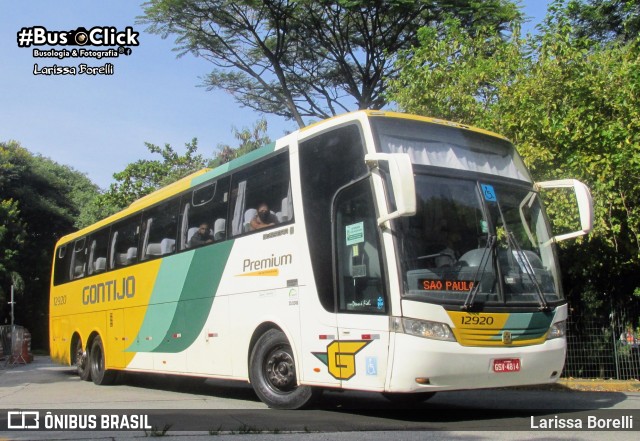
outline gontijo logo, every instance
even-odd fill
[[[356,366],[355,355],[359,352],[366,346],[372,342],[371,340],[365,340],[343,341],[333,340],[327,347],[327,352],[323,353],[312,352],[312,354],[328,367],[328,371],[335,379],[348,380],[356,375]]]
[[[134,31],[132,27],[128,26],[124,31],[119,31],[113,26],[108,26],[94,27],[89,30],[83,27],[79,27],[75,30],[65,31],[50,31],[41,26],[35,26],[31,27],[23,27],[17,34],[17,42],[19,47],[41,46],[45,45],[54,46],[58,45],[63,46],[82,46],[86,45],[97,46],[139,46],[139,33]]]

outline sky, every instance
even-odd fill
[[[34,0],[22,1],[0,0],[0,142],[14,140],[33,153],[42,155],[85,174],[102,189],[107,189],[114,180],[113,174],[122,170],[130,163],[140,159],[158,159],[145,148],[145,141],[162,146],[167,143],[182,154],[186,142],[198,137],[199,152],[206,157],[212,157],[220,144],[236,145],[231,128],[249,128],[263,116],[267,119],[269,137],[276,139],[297,128],[296,123],[271,115],[263,115],[251,109],[243,108],[227,93],[219,90],[209,91],[199,85],[213,67],[208,61],[189,54],[180,58],[176,57],[174,38],[163,39],[159,36],[146,32],[144,25],[136,24],[136,17],[142,15],[142,0],[83,1],[71,0]],[[70,50],[78,46],[18,46],[18,31],[35,26],[45,27],[47,31],[65,31],[79,28],[113,27],[122,32],[127,26],[139,33],[138,46],[131,46],[131,55],[114,58],[35,58],[32,50]],[[90,67],[101,67],[108,63],[113,65],[113,75],[44,75],[45,67],[86,65]],[[545,17],[548,0],[525,0],[521,2],[525,14],[530,20],[523,30],[529,31]],[[108,50],[114,47],[84,47],[88,49]]]

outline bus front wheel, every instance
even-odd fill
[[[78,374],[81,380],[87,381],[91,381],[91,372],[89,366],[87,353],[84,349],[82,341],[79,337],[76,340],[73,354],[74,356],[73,364],[75,365]]]
[[[291,347],[284,333],[278,330],[272,329],[261,336],[253,348],[250,359],[249,374],[251,383],[256,393],[261,400],[270,407],[280,409],[297,409],[310,405],[317,396],[320,390],[305,386],[298,386],[294,359]]]
[[[104,348],[100,336],[96,336],[93,341],[89,355],[89,365],[93,382],[97,385],[108,385],[112,383],[115,377],[115,371],[110,371],[105,369],[105,365]]]

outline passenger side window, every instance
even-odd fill
[[[345,312],[370,313],[378,313],[383,314],[387,312],[387,299],[385,293],[385,282],[383,278],[382,263],[380,256],[380,244],[371,187],[368,179],[357,183],[341,192],[336,199],[336,233],[337,243],[336,250],[337,254],[339,298],[339,310]]]
[[[124,267],[138,262],[138,245],[140,229],[139,220],[140,216],[135,216],[113,226],[112,231],[110,247],[110,263],[109,267],[112,269]]]
[[[229,177],[214,182],[208,183],[183,196],[181,217],[180,250],[189,249],[212,243],[221,241],[226,239],[226,222],[229,197]]]
[[[86,238],[82,238],[75,241],[73,248],[73,253],[71,258],[70,271],[70,275],[69,279],[72,280],[78,279],[84,277],[86,270]]]
[[[59,247],[57,251],[55,263],[54,278],[54,284],[58,285],[69,281],[70,272],[69,270],[71,259],[72,254],[71,250],[72,248],[72,244],[66,244]]]
[[[107,270],[107,260],[109,244],[109,228],[106,228],[91,235],[89,241],[88,254],[89,252],[88,261],[88,275],[98,274]]]
[[[179,199],[175,199],[144,211],[143,215],[142,230],[143,237],[141,259],[142,261],[175,253],[176,247],[176,241],[178,222]]]
[[[233,213],[232,211],[231,234],[235,236],[274,226],[291,221],[294,217],[290,183],[289,157],[286,152],[233,175],[232,200]]]

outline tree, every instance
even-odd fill
[[[587,37],[595,41],[607,42],[613,40],[629,41],[635,39],[640,33],[640,0],[595,0],[583,1],[571,0],[566,6],[566,13],[571,22],[575,35],[579,38]],[[556,2],[556,7],[564,7],[563,2]]]
[[[18,270],[17,263],[17,258],[23,245],[26,234],[24,223],[20,217],[20,213],[17,201],[10,199],[0,200],[0,279],[3,283],[0,286],[0,294],[6,296],[6,292],[4,288],[14,273]]]
[[[235,148],[228,145],[218,145],[219,151],[215,157],[207,159],[198,152],[198,143],[196,138],[185,144],[186,149],[184,154],[177,153],[170,144],[166,144],[162,147],[149,143],[145,143],[146,148],[153,154],[160,155],[162,159],[139,160],[127,165],[124,170],[113,175],[116,182],[111,185],[108,191],[98,197],[88,208],[91,214],[100,214],[94,221],[105,217],[125,208],[134,201],[159,189],[204,168],[214,168],[271,142],[270,138],[266,135],[267,123],[264,118],[255,123],[251,129],[247,128],[240,129],[232,128],[233,135],[239,142],[239,146]]]
[[[399,72],[398,78],[390,80],[388,98],[408,111],[487,127],[494,123],[493,110],[508,88],[530,69],[532,60],[528,57],[526,44],[520,37],[519,26],[511,28],[510,37],[506,38],[494,28],[484,27],[471,34],[459,21],[454,19],[444,22],[444,32],[437,32],[432,28],[422,28],[418,34],[418,45],[413,49],[403,52],[396,65]]]
[[[124,170],[113,175],[117,182],[112,184],[107,192],[99,197],[97,205],[105,214],[112,214],[126,207],[136,200],[160,188],[176,181],[206,167],[206,161],[203,156],[197,153],[198,146],[196,137],[191,142],[185,144],[186,150],[183,156],[176,152],[168,143],[162,148],[149,142],[144,144],[150,152],[161,156],[162,160],[139,160],[126,166]]]
[[[239,142],[239,146],[234,148],[233,146],[223,144],[218,146],[219,152],[213,160],[209,162],[209,167],[213,168],[223,164],[268,144],[272,142],[270,138],[267,134],[267,121],[263,118],[256,122],[251,129],[247,128],[240,130],[234,127],[232,129],[233,135]]]
[[[438,28],[447,17],[457,17],[468,29],[489,24],[500,30],[508,23],[522,19],[517,6],[509,0],[462,1],[428,0],[357,1],[353,0],[323,1],[255,0],[151,0],[144,4],[144,14],[140,22],[149,25],[148,30],[166,37],[176,35],[177,49],[181,55],[188,53],[203,57],[216,66],[204,82],[209,89],[219,88],[231,93],[240,104],[265,113],[276,114],[295,121],[302,128],[305,124],[304,117],[325,118],[350,109],[381,108],[386,104],[385,93],[386,81],[397,73],[394,64],[399,50],[406,49],[416,43],[417,31],[423,26]]]
[[[79,227],[89,201],[98,196],[98,188],[83,174],[41,156],[34,155],[14,141],[0,142],[0,221],[0,302],[6,306],[10,284],[22,280],[22,293],[16,304],[16,322],[30,328],[33,335],[34,347],[46,347],[48,292],[53,249],[59,238]]]
[[[595,204],[595,230],[582,244],[563,243],[561,249],[562,266],[565,274],[565,290],[574,307],[597,313],[608,295],[607,305],[624,306],[640,293],[640,151],[640,53],[638,40],[624,42],[613,40],[606,44],[578,36],[567,8],[557,3],[550,13],[539,37],[522,40],[515,31],[510,39],[501,38],[489,30],[471,35],[455,23],[450,24],[443,39],[423,30],[421,44],[407,55],[408,61],[402,63],[399,78],[392,84],[390,97],[405,110],[476,125],[505,135],[513,140],[537,180],[574,176],[591,186]],[[558,199],[548,208],[558,227],[568,224],[565,201]],[[487,45],[493,56],[484,56]]]

